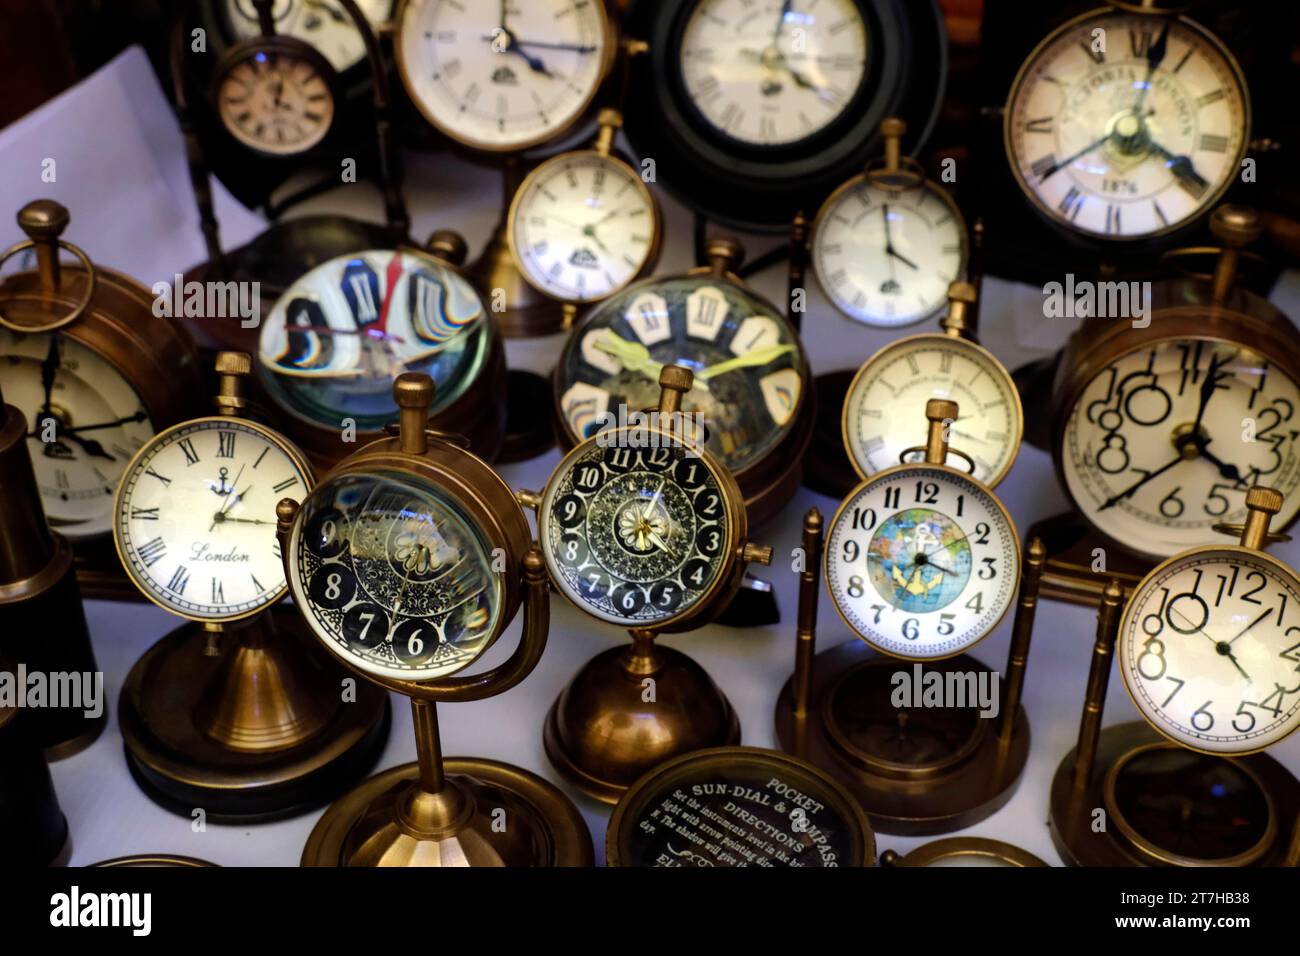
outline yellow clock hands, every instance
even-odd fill
[[[744,354],[702,369],[695,376],[696,382],[705,381],[734,370],[742,368],[765,365],[784,355],[794,351],[796,347],[792,344],[779,344],[752,350]]]
[[[627,340],[620,337],[611,330],[605,329],[605,335],[594,342],[593,347],[613,357],[620,362],[627,371],[638,372],[656,381],[665,365],[654,360],[646,347],[640,343]]]

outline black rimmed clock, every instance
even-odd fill
[[[886,116],[901,117],[913,133],[911,151],[924,141],[934,121],[947,74],[946,35],[937,2],[928,0],[642,0],[632,5],[624,31],[648,43],[647,55],[634,59],[626,109],[628,135],[640,156],[655,158],[657,177],[688,205],[713,219],[747,228],[773,230],[786,227],[802,206],[814,205],[880,150],[879,125]]]

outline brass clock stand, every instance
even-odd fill
[[[804,518],[795,671],[781,690],[776,707],[776,733],[781,748],[827,771],[855,795],[879,832],[909,835],[943,833],[969,826],[995,813],[1013,796],[1028,756],[1030,733],[1028,718],[1021,703],[1044,553],[1041,542],[1032,538],[1025,551],[1019,594],[996,723],[980,717],[977,709],[893,707],[892,674],[914,663],[878,655],[856,638],[816,655],[816,620],[822,561],[823,518],[815,507]],[[969,673],[990,670],[966,654],[925,664],[928,669]]]
[[[131,773],[149,796],[164,807],[186,815],[202,809],[208,821],[242,823],[281,818],[321,805],[373,765],[386,741],[389,722],[388,696],[367,684],[348,694],[347,672],[316,647],[292,606],[278,604],[252,617],[233,622],[191,621],[167,634],[138,660],[127,676],[120,696],[118,717]],[[225,353],[217,367],[222,381],[216,404],[221,415],[238,416],[245,403],[239,381],[248,371],[248,356]]]

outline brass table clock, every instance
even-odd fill
[[[935,318],[943,310],[949,284],[965,279],[968,255],[967,225],[949,192],[929,179],[916,160],[899,155],[906,122],[890,117],[880,124],[885,156],[868,164],[866,171],[846,181],[825,200],[815,218],[811,229],[811,258],[818,284],[837,309],[849,318],[871,326],[897,327]]]
[[[313,485],[310,467],[298,449],[273,430],[240,416],[247,403],[240,387],[252,364],[245,353],[221,353],[216,366],[220,381],[216,415],[178,424],[151,439],[129,461],[114,501],[114,541],[129,578],[150,601],[189,621],[154,645],[132,668],[120,693],[119,718],[131,771],[148,795],[164,806],[185,814],[201,808],[210,820],[254,820],[290,815],[323,802],[371,765],[386,741],[388,722],[387,696],[368,686],[350,690],[344,670],[306,642],[292,608],[279,604],[287,589],[275,531],[275,502],[287,494],[306,495]]]
[[[1037,868],[1049,865],[1038,857],[1014,845],[992,839],[976,837],[951,837],[930,842],[904,855],[888,849],[881,854],[880,865],[886,867],[1018,867]]]
[[[596,433],[623,406],[635,410],[654,405],[661,369],[676,362],[694,369],[694,385],[683,399],[683,410],[704,417],[708,450],[730,470],[741,490],[750,519],[758,526],[773,516],[797,489],[802,473],[802,459],[811,439],[814,413],[808,362],[796,329],[780,309],[748,289],[735,274],[744,252],[735,240],[717,237],[708,244],[709,265],[680,276],[649,279],[632,285],[594,307],[573,327],[554,372],[556,410],[560,442],[569,448]]]
[[[8,275],[0,284],[0,360],[7,400],[24,412],[29,424],[28,442],[43,507],[52,527],[75,544],[80,582],[87,597],[120,597],[134,592],[123,579],[108,540],[112,519],[112,497],[127,461],[154,432],[184,417],[194,404],[187,387],[199,373],[196,349],[180,323],[154,315],[155,294],[136,280],[91,262],[84,252],[60,238],[70,222],[68,210],[52,200],[36,200],[20,209],[17,222],[29,238],[0,254],[0,263],[30,249],[36,253],[36,268]],[[73,253],[76,265],[59,261],[61,252]]]
[[[1218,526],[1222,533],[1240,535],[1240,543],[1198,546],[1162,562],[1137,585],[1122,610],[1123,590],[1114,578],[1105,586],[1099,611],[1097,637],[1077,746],[1061,761],[1051,787],[1051,826],[1054,842],[1067,864],[1091,866],[1293,866],[1300,862],[1300,781],[1262,751],[1300,728],[1300,678],[1297,673],[1295,602],[1300,599],[1300,575],[1259,549],[1280,537],[1268,528],[1284,501],[1278,490],[1257,485],[1248,492],[1245,524]],[[1117,657],[1126,688],[1145,721],[1100,729],[1111,657]],[[1107,816],[1104,828],[1096,827],[1097,807]]]
[[[959,415],[956,403],[931,398],[925,409],[929,427],[924,462],[887,469],[864,481],[833,518],[822,564],[822,516],[814,509],[805,517],[795,673],[782,689],[776,708],[776,732],[783,750],[809,760],[849,788],[879,831],[906,834],[948,832],[987,817],[1011,799],[1028,756],[1029,726],[1021,701],[1043,552],[1040,543],[1031,540],[1022,569],[1019,541],[1009,515],[988,489],[944,463],[950,450],[943,433]],[[862,642],[850,641],[815,656],[817,583],[823,572],[836,610]],[[999,675],[964,652],[992,632],[1016,598],[1019,594],[1006,675]]]
[[[684,654],[655,644],[658,633],[686,631],[709,621],[735,595],[748,562],[770,563],[771,549],[748,542],[745,507],[738,486],[724,465],[697,441],[700,429],[681,410],[682,397],[692,389],[693,375],[683,366],[667,365],[657,373],[661,389],[657,408],[625,426],[607,429],[581,442],[560,462],[542,495],[520,491],[520,500],[536,508],[541,547],[555,587],[578,608],[597,619],[629,628],[633,646],[606,651],[589,661],[564,690],[548,714],[544,737],[547,753],[555,767],[586,794],[611,803],[646,770],[680,753],[739,741],[739,723],[729,702],[700,666]]]
[[[591,865],[593,854],[589,832],[578,810],[557,788],[526,770],[490,760],[441,756],[436,703],[479,700],[502,693],[521,681],[535,668],[547,640],[549,608],[545,566],[532,542],[527,519],[508,487],[484,461],[426,425],[436,386],[427,375],[409,373],[398,377],[392,392],[401,412],[400,428],[343,461],[300,506],[288,498],[277,507],[281,547],[293,600],[312,632],[330,653],[373,685],[411,697],[419,759],[370,778],[330,807],[312,832],[302,857],[303,865],[446,866]],[[477,660],[508,626],[523,604],[525,620],[519,644],[508,660],[488,672],[452,677]]]
[[[612,867],[861,867],[875,864],[875,842],[870,823],[851,795],[831,777],[802,760],[781,752],[751,747],[718,747],[685,754],[650,770],[622,797],[610,817],[606,840],[606,863]]]
[[[1050,555],[1044,582],[1051,596],[1094,603],[1108,574],[1132,587],[1156,562],[1190,547],[1212,543],[1216,523],[1245,520],[1244,498],[1251,486],[1266,481],[1284,495],[1277,526],[1287,527],[1300,511],[1300,466],[1293,431],[1300,402],[1300,336],[1288,317],[1270,303],[1236,283],[1243,248],[1259,234],[1258,216],[1252,210],[1224,205],[1215,211],[1210,225],[1224,245],[1220,250],[1195,249],[1179,255],[1218,253],[1214,274],[1156,282],[1144,325],[1111,316],[1086,319],[1071,338],[1061,358],[1053,389],[1053,457],[1061,481],[1079,516],[1051,519],[1030,531],[1043,536]],[[1106,574],[1093,572],[1097,546],[1106,549]]]

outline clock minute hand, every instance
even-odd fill
[[[1062,168],[1068,167],[1076,161],[1112,139],[1113,132],[1109,132],[1063,161],[1054,161],[1051,167],[1046,170],[1038,179],[1040,185]]]
[[[1151,84],[1152,77],[1163,61],[1167,52],[1170,27],[1170,21],[1166,20],[1159,36],[1149,47],[1147,53],[1147,71],[1136,102],[1134,108],[1134,113],[1140,113]]]
[[[752,350],[736,357],[705,368],[696,373],[696,381],[707,381],[718,376],[741,368],[765,365],[795,349],[793,344],[780,344]]]
[[[1099,506],[1098,510],[1107,510],[1122,501],[1129,498],[1148,483],[1185,460],[1180,453],[1179,455],[1158,469],[1148,474],[1125,490],[1112,496]]]

